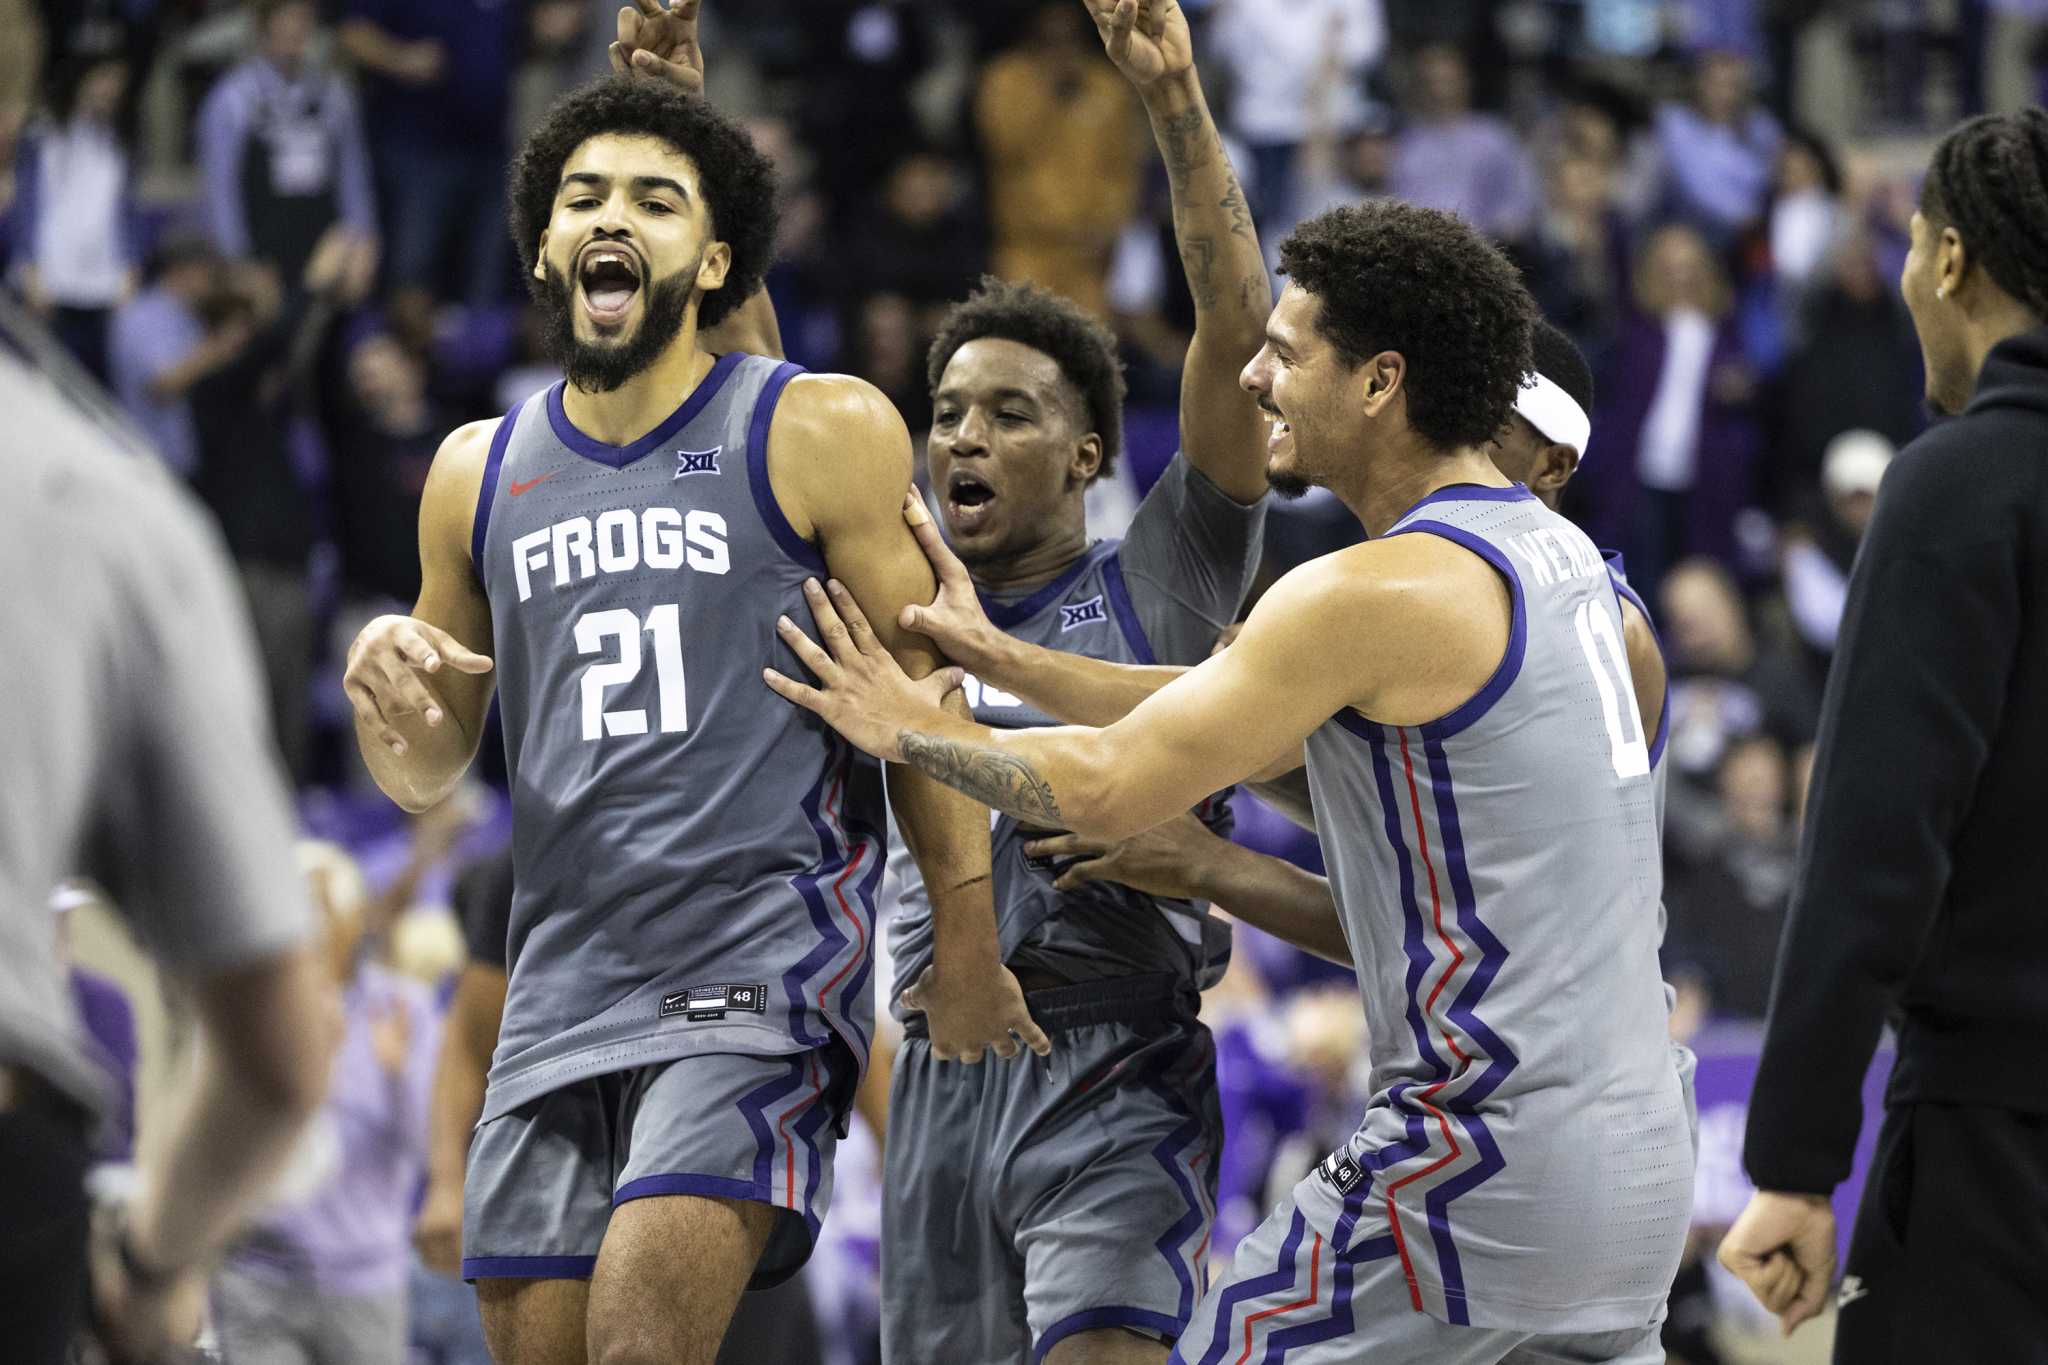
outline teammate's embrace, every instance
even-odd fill
[[[671,83],[620,76],[576,91],[551,108],[513,164],[511,217],[568,382],[450,436],[437,456],[421,509],[422,594],[413,614],[374,620],[352,646],[347,677],[364,755],[382,788],[411,809],[439,800],[474,757],[494,679],[501,698],[514,805],[515,885],[504,1024],[468,1168],[464,1273],[476,1279],[491,1349],[501,1363],[633,1359],[710,1363],[741,1288],[789,1275],[805,1258],[830,1191],[832,1148],[868,1045],[873,892],[881,873],[880,773],[824,728],[762,692],[757,671],[780,654],[771,622],[799,605],[804,577],[831,571],[883,621],[931,593],[931,573],[898,514],[912,459],[902,420],[869,385],[742,353],[711,354],[700,337],[758,289],[775,230],[772,172],[738,127]],[[890,793],[938,908],[939,958],[927,1008],[948,1055],[1016,1054],[1013,1032],[1044,1045],[995,954],[985,810],[915,773],[896,771]],[[887,644],[914,674],[937,662],[928,643],[892,630]]]

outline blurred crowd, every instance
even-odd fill
[[[1565,509],[1624,558],[1670,654],[1667,973],[1683,990],[1683,1019],[1760,1017],[1790,878],[1820,695],[1852,560],[1888,459],[1923,423],[1919,351],[1895,286],[1925,138],[1960,116],[2048,92],[2045,0],[1187,0],[1205,75],[1270,254],[1292,225],[1336,203],[1388,195],[1460,212],[1503,244],[1547,314],[1585,349],[1597,377],[1592,439]],[[452,869],[503,829],[489,799],[421,828],[403,826],[356,772],[338,659],[362,620],[415,598],[417,501],[439,439],[461,421],[496,415],[554,380],[504,229],[505,159],[550,98],[603,71],[616,5],[586,0],[0,0],[0,278],[215,512],[239,567],[267,662],[275,729],[312,827],[340,842],[308,852],[308,869],[334,913],[336,972],[356,1024],[333,1102],[386,1166],[246,1250],[236,1276],[317,1274],[344,1285],[399,1273],[404,1256],[329,1245],[340,1213],[400,1200],[435,1027],[434,993],[461,956],[446,906]],[[1131,374],[1130,457],[1092,507],[1105,536],[1173,453],[1178,375],[1193,320],[1161,172],[1133,95],[1106,61],[1080,0],[751,0],[706,6],[709,97],[744,117],[783,175],[783,240],[769,284],[791,360],[873,380],[920,433],[930,416],[923,354],[941,313],[986,270],[1053,286],[1114,324]],[[1212,1000],[1233,1124],[1220,1249],[1356,1119],[1360,1022],[1347,977],[1244,930],[1233,975]],[[1276,506],[1262,582],[1359,532],[1332,500]],[[849,1191],[836,1218],[851,1269],[817,1292],[844,1322],[861,1315],[862,1197]],[[1241,797],[1240,838],[1315,866],[1315,842]],[[350,1078],[380,1104],[372,1137],[343,1096]]]

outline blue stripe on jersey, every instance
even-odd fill
[[[1154,665],[1156,660],[1134,608],[1124,577],[1119,556],[1112,554],[1103,563],[1103,577],[1109,602],[1127,642],[1141,665]]]
[[[806,371],[800,366],[784,361],[768,378],[758,396],[749,421],[747,443],[747,465],[752,496],[760,516],[778,545],[794,560],[822,578],[828,571],[819,549],[801,537],[789,522],[774,495],[767,466],[767,448],[774,413],[784,390],[790,381]]]
[[[495,500],[498,477],[515,423],[527,400],[521,400],[501,419],[493,436],[479,489],[477,508],[473,522],[471,551],[473,569],[481,583],[483,576],[483,564],[488,524]]]
[[[1219,1365],[1235,1338],[1232,1329],[1236,1320],[1236,1309],[1247,1300],[1266,1294],[1288,1291],[1295,1284],[1298,1255],[1307,1227],[1306,1221],[1298,1208],[1293,1211],[1289,1229],[1279,1251],[1279,1267],[1267,1274],[1239,1279],[1224,1288],[1214,1312],[1216,1328],[1208,1347],[1196,1365]]]
[[[635,442],[618,447],[592,438],[576,428],[563,407],[566,381],[558,381],[547,392],[547,411],[553,433],[572,453],[619,470],[663,446],[700,413],[737,369],[744,353],[733,352],[718,357],[710,371],[669,417]]]
[[[1511,622],[1509,642],[1500,664],[1479,692],[1445,716],[1414,728],[1428,740],[1452,737],[1480,720],[1507,691],[1519,674],[1526,653],[1527,637],[1526,607],[1520,578],[1507,556],[1492,543],[1464,529],[1436,521],[1424,520],[1403,523],[1388,534],[1430,533],[1448,539],[1486,560],[1506,579],[1511,593]]]

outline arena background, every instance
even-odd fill
[[[1386,194],[1461,211],[1510,250],[1543,307],[1592,357],[1599,392],[1591,448],[1568,510],[1627,556],[1672,656],[1667,973],[1682,991],[1677,1029],[1702,1055],[1698,1238],[1672,1307],[1674,1361],[1824,1360],[1826,1321],[1783,1344],[1710,1253],[1749,1192],[1739,1165],[1743,1107],[1790,874],[1818,705],[1851,557],[1887,458],[1923,424],[1919,351],[1895,287],[1918,175],[1936,134],[1964,115],[2041,101],[2048,90],[2048,2],[2033,0],[1188,0],[1205,79],[1270,249],[1294,222],[1335,202]],[[332,0],[253,6],[192,0],[0,0],[0,279],[70,350],[76,391],[101,383],[144,443],[194,482],[237,555],[271,676],[274,717],[307,832],[353,853],[377,947],[398,969],[440,986],[461,961],[449,887],[508,833],[494,736],[474,785],[449,807],[410,822],[375,792],[354,755],[338,659],[364,619],[413,599],[418,492],[440,435],[552,383],[502,227],[507,150],[553,96],[602,71],[615,10],[601,0]],[[704,18],[710,99],[743,116],[784,176],[784,232],[770,285],[791,359],[873,380],[920,433],[930,418],[922,356],[938,313],[987,270],[1049,282],[1099,312],[1121,336],[1130,377],[1129,458],[1091,505],[1092,531],[1111,536],[1174,450],[1177,377],[1193,315],[1172,242],[1164,180],[1134,98],[1106,61],[1078,0],[713,0]],[[1230,1126],[1217,1261],[1310,1162],[1351,1129],[1367,1088],[1350,977],[1241,926],[1232,976],[1208,998]],[[877,1157],[860,1137],[842,1150],[835,1214],[806,1282],[833,1365],[873,1359]],[[166,1084],[173,1036],[149,973],[89,887],[62,897],[75,960],[114,979],[133,1006],[140,1055],[127,1060],[142,1129]],[[1273,508],[1262,582],[1357,532],[1335,503],[1314,498]],[[1240,839],[1316,867],[1314,841],[1240,796]],[[308,106],[280,113],[247,66],[261,54],[323,75]],[[415,1308],[420,1362],[464,1359],[433,1331],[425,1279]],[[1710,335],[1703,362],[1676,337]]]

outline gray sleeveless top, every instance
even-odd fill
[[[800,583],[825,571],[820,554],[787,523],[769,488],[765,448],[776,403],[798,366],[728,353],[660,427],[626,448],[591,440],[567,420],[560,384],[516,407],[499,425],[485,469],[471,552],[493,614],[498,689],[513,799],[515,888],[507,955],[511,981],[484,1114],[491,1118],[575,1079],[704,1051],[786,1054],[841,1039],[864,1059],[872,1020],[873,896],[882,872],[880,773],[814,717],[774,696],[760,679],[764,665],[803,674],[773,630],[778,613],[807,622]]]
[[[1322,844],[1365,1000],[1375,1092],[1358,1135],[1300,1187],[1304,1210],[1342,1253],[1366,1242],[1403,1260],[1418,1307],[1450,1323],[1550,1331],[1603,1331],[1648,1323],[1669,1291],[1690,1211],[1692,1143],[1656,953],[1662,933],[1658,782],[1631,681],[1616,581],[1586,536],[1523,490],[1458,486],[1428,496],[1387,533],[1440,535],[1485,558],[1509,585],[1513,611],[1510,643],[1497,673],[1472,700],[1431,724],[1391,727],[1345,711],[1310,736],[1306,754]]]

